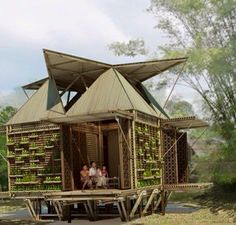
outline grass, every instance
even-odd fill
[[[193,213],[183,214],[177,213],[176,215],[175,213],[171,214],[166,214],[165,216],[155,215],[148,216],[140,219],[138,219],[129,223],[131,225],[161,225],[208,225],[217,224],[221,225],[230,224],[236,224],[233,219],[228,216],[227,212],[221,211],[220,211],[216,214],[212,213],[208,208],[206,209],[201,209]]]
[[[224,192],[221,190],[212,189],[207,191],[202,191],[187,193],[186,192],[180,193],[173,193],[169,201],[172,202],[179,203],[186,206],[200,206],[200,209],[194,212],[190,213],[169,213],[163,216],[156,214],[133,221],[128,224],[133,225],[170,225],[208,225],[217,224],[221,225],[232,224],[236,224],[236,193]]]

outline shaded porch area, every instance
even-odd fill
[[[129,146],[130,142],[129,136],[131,127],[130,128],[131,120],[123,118],[115,119],[113,118],[102,121],[90,122],[83,122],[75,124],[63,124],[61,131],[63,133],[61,143],[62,173],[63,190],[80,190],[82,186],[80,178],[80,171],[85,163],[89,168],[92,161],[96,162],[97,168],[101,168],[104,164],[106,166],[108,173],[107,184],[107,188],[112,189],[126,189],[131,188],[130,158]]]

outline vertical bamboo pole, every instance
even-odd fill
[[[161,215],[165,215],[165,192],[163,189],[161,192]]]
[[[121,189],[124,189],[124,173],[123,158],[123,152],[122,139],[122,135],[120,129],[118,129],[118,137],[119,149],[119,153],[120,169],[120,179]]]
[[[101,126],[101,124],[99,121],[98,128],[98,156],[99,164],[100,164],[104,163],[104,159],[103,146],[103,138]]]
[[[136,152],[136,148],[135,144],[136,146],[135,138],[136,140],[135,133],[135,117],[132,121],[132,125],[133,139],[133,155],[134,171],[133,170],[134,177],[134,181],[133,188],[137,188],[137,163]]]
[[[61,166],[62,182],[62,189],[65,189],[65,173],[64,158],[64,153],[63,138],[63,127],[64,126],[60,125],[60,146],[61,162]]]
[[[175,128],[175,138],[174,136],[175,140],[174,139],[175,143],[175,147],[174,145],[175,150],[175,154],[176,168],[176,182],[178,185],[178,162],[177,147],[177,131]]]
[[[132,121],[130,120],[128,120],[128,135],[129,149],[131,149],[131,151],[129,151],[129,156],[130,160],[129,158],[130,164],[130,175],[131,189],[133,189],[135,185],[133,181],[133,175],[134,173],[133,168],[134,158],[133,151],[131,143],[132,139],[132,131],[133,133],[132,129],[133,131],[132,126]]]
[[[71,187],[73,191],[75,189],[74,176],[73,170],[74,170],[73,154],[72,141],[72,128],[70,125],[69,130],[69,144],[70,156],[71,168],[70,166],[71,170]]]
[[[7,162],[7,166],[8,180],[8,190],[11,191],[11,187],[10,172],[10,164],[8,159]],[[6,126],[6,142],[8,142],[9,138],[8,139],[9,126]]]
[[[164,139],[163,139],[164,137],[162,127],[161,121],[159,118],[158,122],[159,126],[159,158],[160,160],[164,160],[163,156],[164,154]],[[160,185],[161,183],[161,188],[163,188],[164,182],[165,176],[164,178],[164,173],[165,169],[164,168],[164,164],[161,164],[161,169],[160,173],[161,177]]]

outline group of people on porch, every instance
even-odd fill
[[[81,171],[80,172],[80,177],[82,185],[82,190],[83,190],[87,187],[91,189],[95,186],[97,188],[107,188],[107,185],[108,173],[105,165],[102,166],[102,168],[97,167],[95,161],[92,161],[90,164],[90,169],[85,163],[83,166]]]

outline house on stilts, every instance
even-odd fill
[[[189,184],[189,153],[186,129],[205,127],[207,123],[192,116],[181,118],[170,118],[164,110],[144,86],[142,82],[167,70],[172,67],[185,62],[187,58],[179,58],[113,65],[49,50],[43,50],[49,77],[24,86],[24,90],[35,90],[34,94],[30,98],[6,124],[8,170],[9,182],[9,195],[14,198],[25,198],[30,214],[35,219],[39,219],[54,213],[60,219],[66,219],[70,220],[72,216],[86,216],[93,221],[100,216],[118,214],[125,222],[135,217],[156,212],[164,213],[169,194],[174,190],[183,190],[203,187],[199,184]],[[83,164],[89,165],[89,161],[95,161],[99,166],[106,164],[109,175],[107,189],[92,189],[81,191],[80,170]],[[47,214],[43,213],[42,207],[47,207]]]

